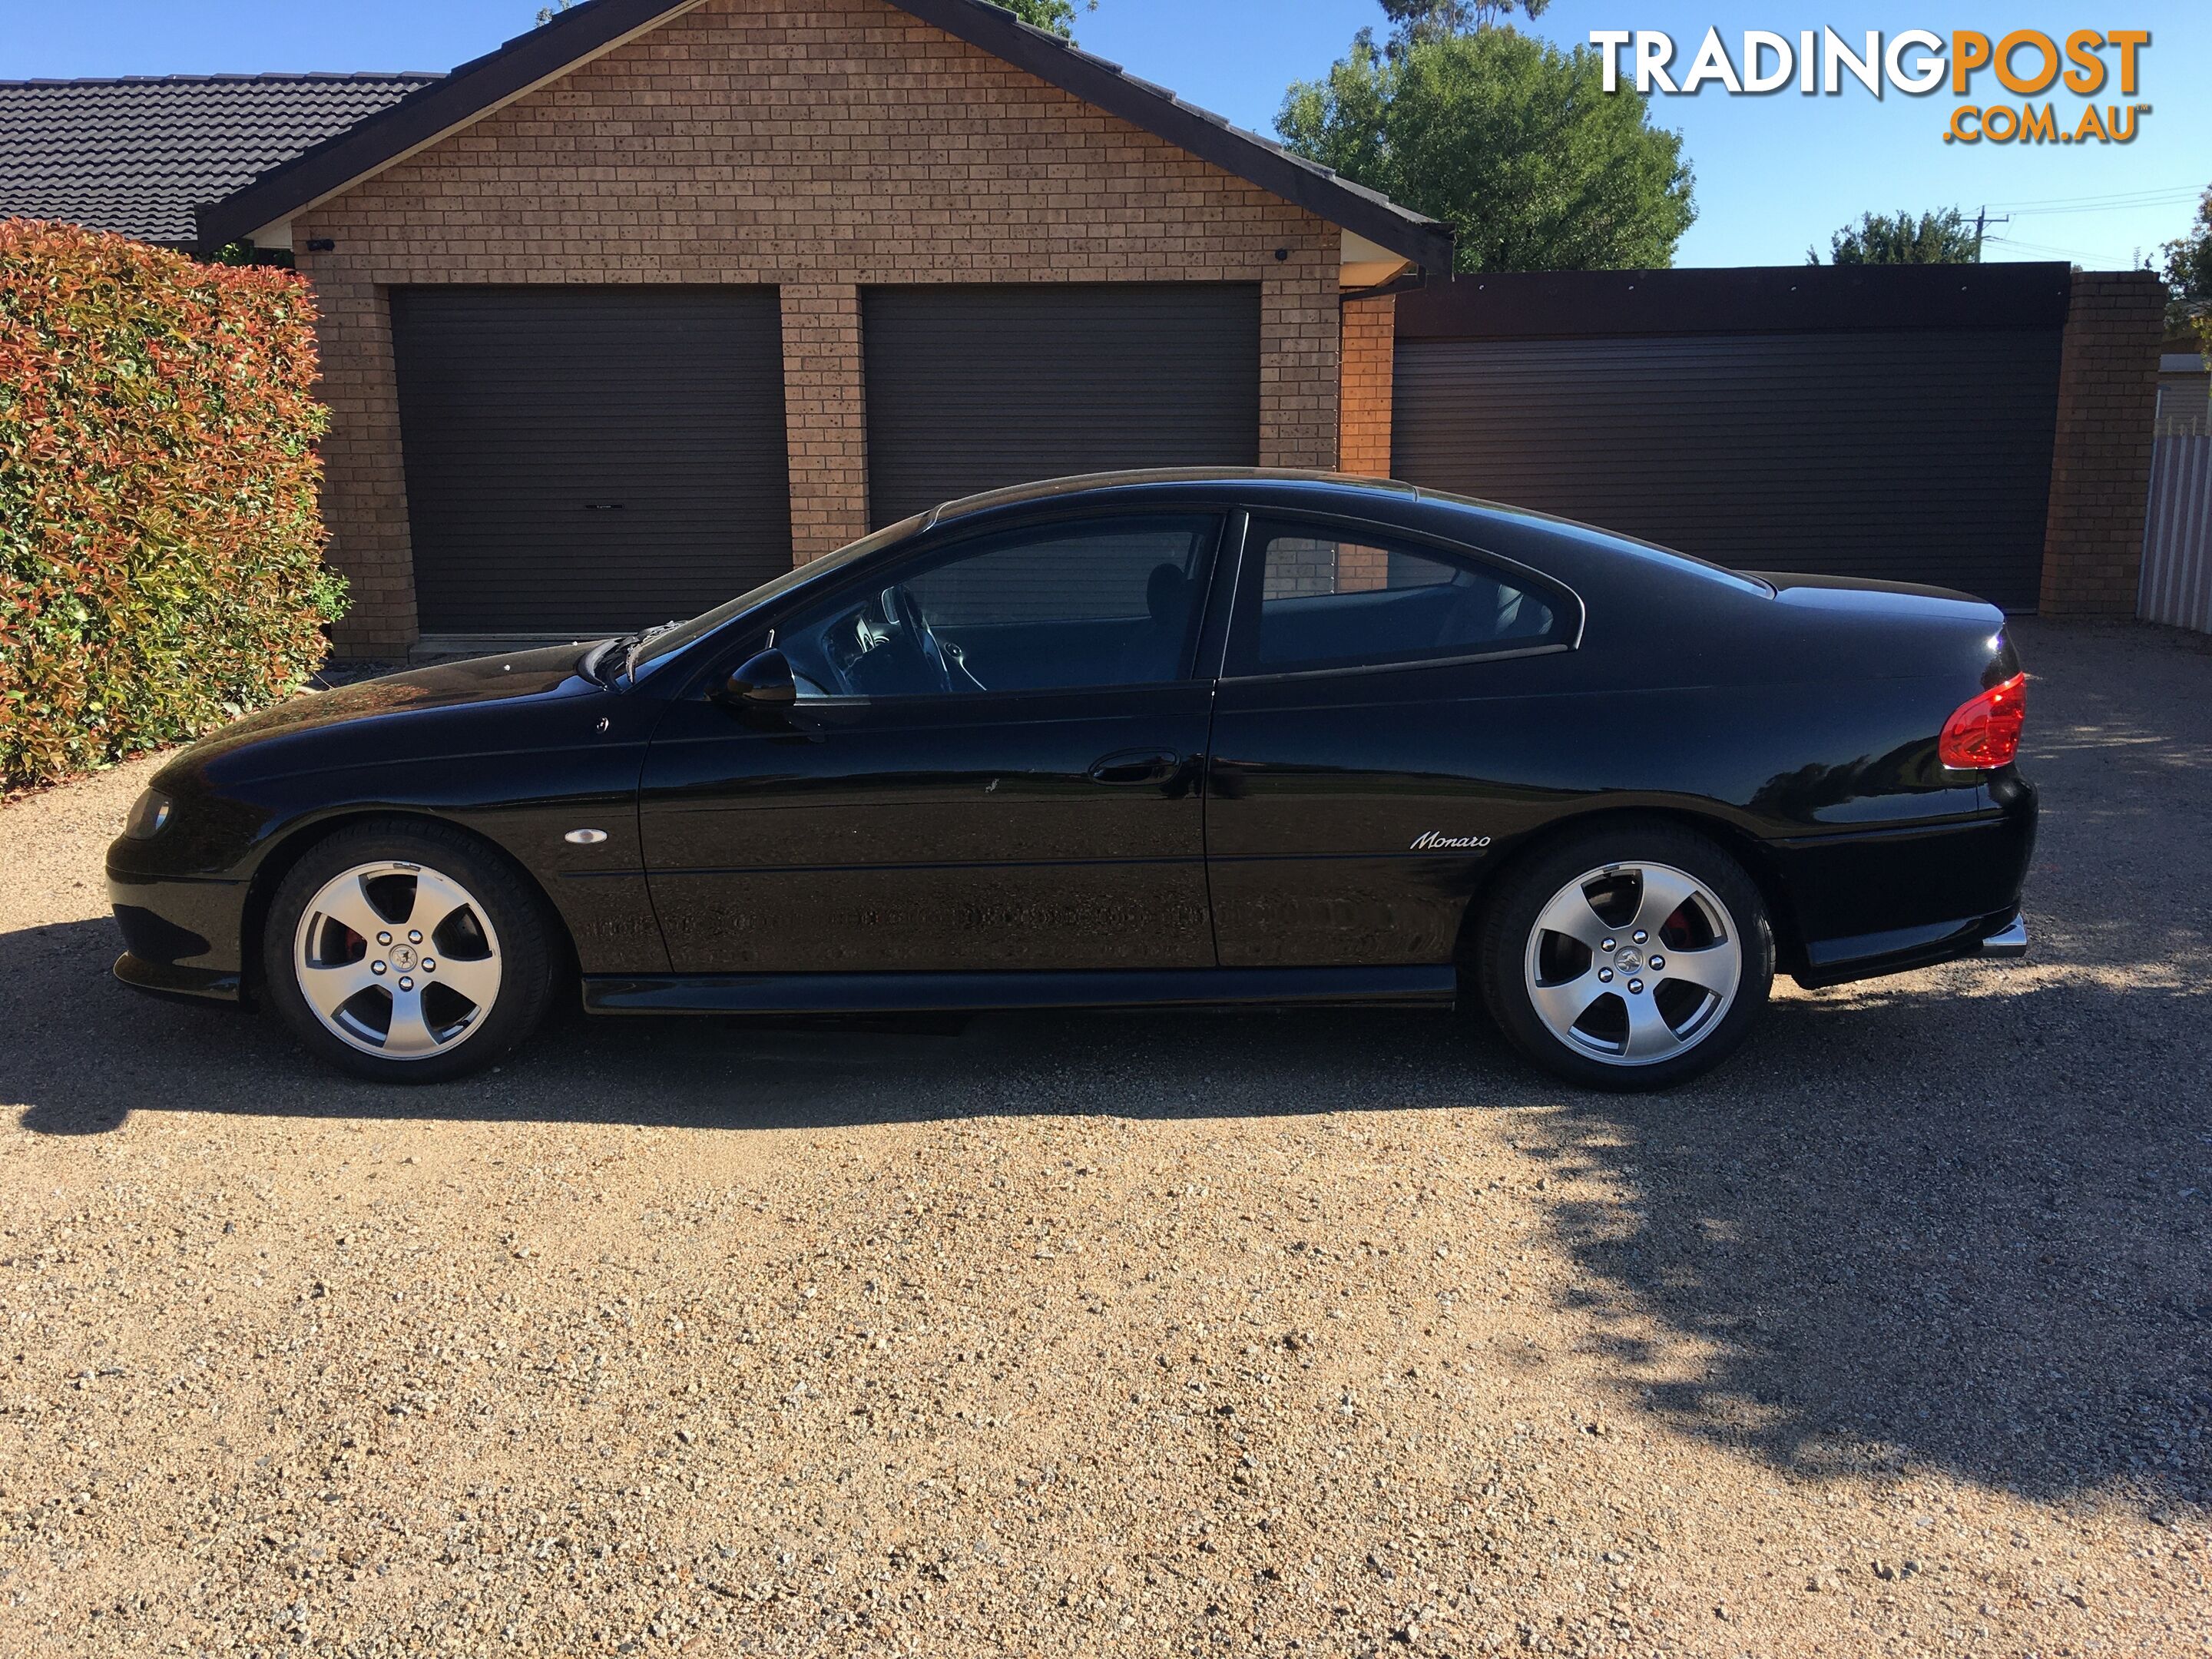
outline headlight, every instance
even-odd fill
[[[166,825],[171,815],[173,804],[167,797],[150,788],[142,792],[131,807],[124,827],[124,834],[131,839],[149,840],[158,835]]]

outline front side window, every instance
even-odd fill
[[[925,515],[915,515],[876,532],[845,547],[784,572],[751,590],[693,618],[646,635],[638,645],[631,678],[641,679],[732,619],[771,602],[799,584],[824,579],[839,567],[866,557],[919,532],[925,525]]]
[[[1382,665],[1495,653],[1565,642],[1572,627],[1565,599],[1468,555],[1322,526],[1255,520],[1247,543],[1247,572],[1257,570],[1256,594],[1241,604],[1232,672],[1249,675]]]
[[[792,664],[801,696],[870,696],[1022,691],[1159,684],[1188,678],[1218,521],[1213,514],[1135,514],[1036,526],[984,537],[932,553],[858,591],[849,589],[779,629],[777,642]]]

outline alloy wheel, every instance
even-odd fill
[[[1700,1042],[1719,1026],[1737,994],[1743,973],[1743,947],[1729,910],[1710,887],[1679,868],[1659,863],[1626,862],[1590,870],[1562,887],[1541,909],[1528,939],[1524,963],[1525,991],[1549,1034],[1572,1050],[1608,1065],[1639,1067],[1670,1059]]]
[[[323,884],[303,911],[295,933],[294,963],[297,984],[308,1008],[331,1034],[364,1053],[401,1060],[420,1060],[452,1050],[481,1029],[496,1000],[504,973],[498,938],[485,908],[459,881],[427,866],[396,860],[354,866]]]

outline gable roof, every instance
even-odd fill
[[[889,3],[1333,223],[1439,274],[1451,270],[1451,229],[1199,107],[982,0],[887,0]],[[210,245],[233,240],[301,211],[588,60],[701,3],[702,0],[585,0],[583,3],[408,95],[198,211],[201,240]]]
[[[0,82],[0,216],[64,221],[173,246],[191,247],[200,241],[193,210],[441,77],[425,74],[309,75],[295,74]]]

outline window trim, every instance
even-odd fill
[[[1097,682],[1062,686],[898,693],[876,696],[849,694],[801,698],[794,706],[800,710],[883,707],[903,708],[933,702],[970,706],[982,697],[1042,697],[1211,684],[1218,674],[1206,672],[1212,640],[1212,609],[1224,564],[1243,528],[1243,508],[1214,502],[1158,502],[1102,508],[1093,501],[995,523],[962,523],[937,537],[928,528],[818,588],[802,588],[783,597],[790,601],[745,629],[739,643],[726,652],[717,652],[683,694],[692,701],[708,697],[714,686],[748,657],[770,647],[766,640],[781,633],[793,613],[836,603],[849,594],[903,580],[896,573],[919,560],[934,562],[969,544],[1066,524],[1103,523],[1139,518],[1174,517],[1212,521],[1212,538],[1200,556],[1204,574],[1182,674],[1171,679],[1136,682]]]
[[[1422,531],[1357,515],[1304,510],[1247,507],[1242,531],[1235,584],[1218,683],[1237,684],[1418,671],[1471,663],[1516,659],[1579,650],[1587,627],[1588,608],[1578,592],[1558,577],[1480,546]],[[1538,645],[1496,650],[1473,649],[1425,658],[1232,673],[1241,641],[1256,636],[1259,605],[1265,600],[1247,596],[1263,592],[1266,531],[1277,525],[1310,526],[1333,532],[1348,532],[1378,538],[1386,549],[1393,542],[1491,566],[1502,574],[1525,578],[1533,589],[1565,600],[1573,608],[1572,628],[1567,638]]]

